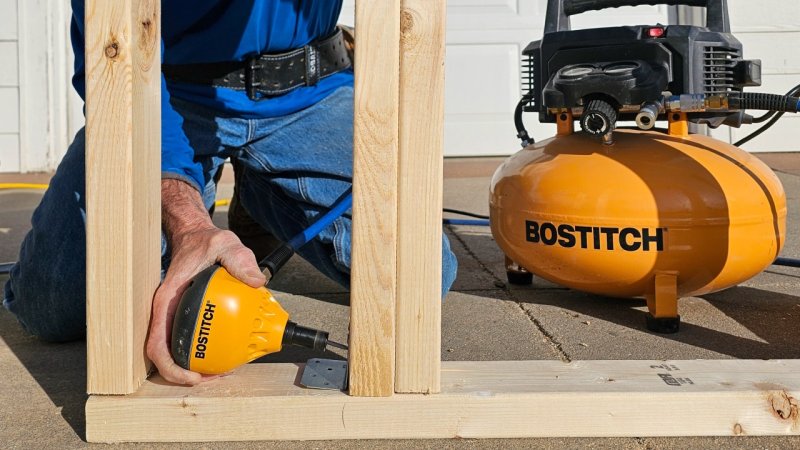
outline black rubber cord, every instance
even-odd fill
[[[764,125],[757,130],[736,142],[733,145],[738,147],[743,145],[748,142],[760,135],[768,129],[778,121],[786,112],[779,112]]]
[[[762,123],[768,120],[773,117],[776,113],[776,111],[770,111],[760,116],[753,119],[753,123]],[[789,90],[786,94],[786,96],[797,96],[800,92],[800,83]]]
[[[525,128],[522,118],[523,108],[526,104],[530,102],[533,97],[532,92],[530,91],[522,96],[515,109],[514,114],[514,122],[517,132],[517,136],[521,141],[521,145],[523,148],[536,142],[535,140],[530,136]]]
[[[491,218],[488,216],[482,215],[475,213],[464,211],[448,208],[443,208],[443,212],[448,213],[456,214],[464,216],[476,218],[489,220]]]
[[[767,124],[750,134],[733,144],[736,146],[740,146],[748,142],[761,134],[772,126],[784,114],[783,112],[779,113],[775,111],[770,111],[763,115],[753,119],[753,123],[760,123],[770,120]],[[787,92],[786,97],[800,95],[800,83]]]

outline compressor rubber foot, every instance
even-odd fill
[[[533,274],[529,272],[523,271],[507,271],[507,278],[509,283],[515,285],[531,285],[533,281]]]
[[[505,256],[505,264],[508,282],[514,285],[531,285],[533,281],[533,274],[507,256]]]
[[[647,329],[655,333],[668,334],[678,333],[680,326],[680,316],[674,317],[657,318],[648,312],[646,315],[646,325]]]

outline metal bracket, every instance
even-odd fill
[[[338,390],[345,391],[348,386],[348,361],[314,358],[307,361],[300,381],[300,385],[306,388],[328,390]]]

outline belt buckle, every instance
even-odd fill
[[[254,57],[251,57],[246,60],[245,71],[245,88],[248,98],[252,101],[258,100],[257,96],[258,88],[262,85],[257,79],[257,71],[264,67],[260,64],[259,56]]]

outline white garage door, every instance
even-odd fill
[[[513,110],[520,96],[520,52],[529,42],[540,38],[543,31],[547,0],[448,0],[447,29],[445,156],[507,155],[516,152],[519,146],[512,120]],[[587,13],[572,17],[573,28],[591,28],[622,25],[668,23],[667,6],[637,6]],[[554,125],[539,125],[533,114],[528,114],[527,127],[536,139],[554,135]],[[346,0],[341,21],[352,24],[354,1]]]

